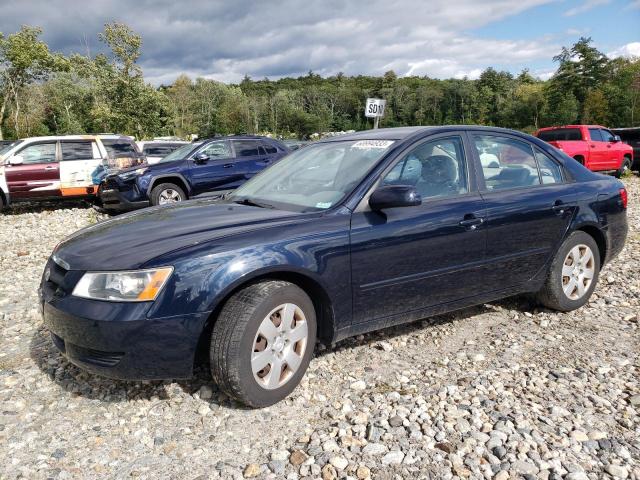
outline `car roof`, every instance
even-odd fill
[[[491,127],[476,125],[444,125],[442,126],[429,126],[407,127],[383,128],[366,130],[353,133],[335,136],[320,140],[318,143],[357,140],[404,140],[416,136],[421,136],[427,133],[433,133],[455,131],[485,131],[488,133],[503,133],[525,135],[521,132],[514,130],[497,127]]]
[[[576,124],[575,124],[570,125],[554,126],[540,128],[539,131],[554,130],[554,129],[575,128],[579,128],[583,127],[590,128],[601,128],[605,129],[608,128],[600,125],[577,124]]]
[[[46,141],[69,140],[93,140],[97,138],[101,139],[128,140],[133,140],[133,138],[128,136],[123,135],[109,134],[84,134],[80,135],[60,135],[50,136],[28,137],[17,140],[20,141],[26,141],[30,142],[35,141]]]

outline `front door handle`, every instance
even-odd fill
[[[227,164],[225,164],[224,163],[223,168],[231,168],[235,165],[231,163]]]
[[[479,226],[484,223],[484,219],[480,217],[477,217],[473,215],[466,215],[463,220],[459,222],[459,225],[464,227],[470,230],[475,230]]]
[[[58,167],[54,166],[48,166],[44,167],[44,170],[57,170]]]

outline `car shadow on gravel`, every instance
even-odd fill
[[[85,200],[77,200],[46,201],[38,202],[19,202],[11,204],[9,207],[2,211],[1,215],[22,215],[28,213],[41,213],[47,211],[52,211],[76,208],[87,209],[91,208],[92,204]]]
[[[155,400],[158,404],[171,398],[169,389],[176,385],[186,394],[193,395],[203,387],[211,387],[211,404],[239,409],[248,408],[230,399],[212,384],[208,366],[205,362],[200,363],[195,369],[193,378],[186,380],[133,381],[116,380],[88,373],[68,361],[53,344],[49,331],[42,324],[32,336],[30,343],[30,357],[38,368],[53,382],[72,395],[90,399],[111,402],[124,402],[134,400]],[[479,305],[454,312],[426,318],[414,322],[390,327],[343,340],[329,347],[321,345],[316,346],[315,356],[319,357],[357,346],[371,346],[375,348],[383,348],[378,343],[435,326],[454,322],[492,311],[496,307],[526,311],[536,308],[529,297],[514,297],[485,305]]]

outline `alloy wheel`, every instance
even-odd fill
[[[163,204],[173,203],[178,202],[182,200],[182,198],[179,192],[173,189],[164,189],[159,195],[158,200],[158,204],[162,205]]]
[[[251,361],[252,372],[256,381],[262,388],[270,390],[278,388],[287,383],[300,367],[308,345],[308,324],[302,309],[293,303],[286,303],[275,308],[264,318],[260,324],[254,340]]]
[[[584,296],[589,289],[593,280],[595,273],[595,260],[591,248],[584,244],[580,244],[573,247],[568,253],[565,258],[562,269],[562,287],[565,294],[570,300],[578,300]]]

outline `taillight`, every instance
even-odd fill
[[[626,188],[621,188],[620,190],[620,194],[623,207],[624,208],[626,209],[627,208],[628,198],[628,194]]]

